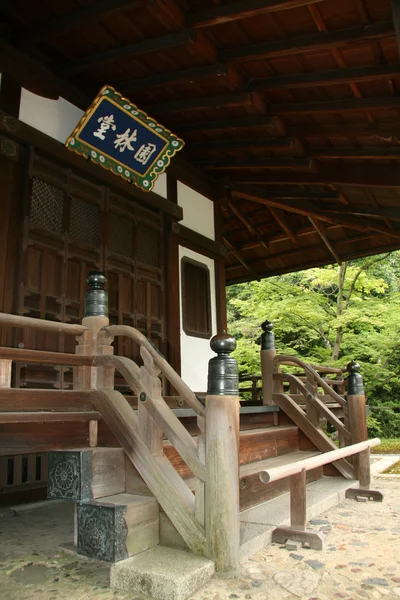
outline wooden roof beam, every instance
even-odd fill
[[[58,68],[62,74],[72,74],[81,72],[87,70],[96,65],[111,63],[118,61],[125,58],[129,59],[149,53],[160,52],[169,48],[192,43],[196,40],[196,32],[193,30],[184,30],[161,37],[155,38],[146,38],[142,41],[118,47],[102,52],[92,54],[86,57],[83,57],[58,66]]]
[[[243,188],[232,190],[232,196],[256,202],[291,212],[323,221],[339,223],[346,227],[364,232],[371,230],[400,239],[400,232],[395,232],[384,225],[382,225],[377,221],[360,218],[350,215],[334,214],[325,212],[324,206],[312,202],[300,201],[286,201],[269,198],[268,195],[257,190]]]
[[[223,170],[256,169],[311,169],[315,168],[315,164],[312,159],[304,158],[267,158],[252,157],[244,159],[229,159],[206,161],[198,161],[196,164],[200,169],[208,171],[213,170]]]
[[[195,84],[204,80],[208,80],[214,78],[224,78],[228,76],[228,66],[221,63],[215,63],[215,64],[203,67],[192,69],[187,69],[164,73],[145,78],[135,79],[122,82],[118,84],[118,88],[124,93],[134,93],[132,92],[142,93],[150,89],[161,87],[168,87],[179,84]]]
[[[232,244],[226,237],[223,237],[223,242],[231,253],[236,257],[243,266],[250,274],[250,275],[258,281],[260,281],[260,277],[258,275],[248,264],[243,258],[240,253]]]
[[[344,165],[339,168],[335,167],[321,167],[317,173],[311,171],[307,173],[295,172],[285,172],[281,171],[260,173],[231,173],[230,178],[231,182],[235,184],[240,183],[250,183],[260,185],[280,185],[284,186],[303,185],[341,185],[363,187],[371,187],[394,188],[400,187],[400,170],[389,166],[357,165],[352,166]]]
[[[188,142],[189,149],[198,150],[219,150],[244,149],[254,147],[268,149],[285,149],[295,151],[299,153],[303,153],[303,149],[301,143],[295,138],[278,138],[270,137],[270,138],[246,140],[210,140],[199,142]]]
[[[233,214],[244,224],[246,228],[249,232],[268,253],[269,249],[268,241],[260,233],[257,228],[253,226],[250,222],[234,204],[232,201],[228,201],[227,205]]]
[[[354,43],[367,41],[376,39],[378,40],[394,35],[394,30],[392,21],[385,21],[325,33],[317,33],[300,37],[280,39],[275,41],[250,45],[222,50],[219,55],[220,60],[225,61],[233,60],[236,61],[248,61],[256,59],[266,59],[278,57],[295,55],[301,53],[313,52],[332,48],[336,48],[350,45]]]
[[[396,34],[398,50],[400,55],[400,0],[393,0],[391,1],[392,11],[392,16],[395,30]]]
[[[400,96],[388,97],[342,100],[293,103],[289,104],[283,103],[270,105],[269,109],[271,113],[279,116],[286,115],[307,114],[327,112],[330,113],[353,112],[387,109],[396,109],[400,108]],[[318,126],[314,129],[318,132]]]
[[[329,213],[351,214],[361,216],[366,216],[374,218],[389,219],[400,221],[400,208],[394,207],[383,207],[374,205],[372,206],[363,204],[361,205],[346,206],[342,205],[338,206],[332,205],[323,205],[324,210]]]
[[[253,106],[256,100],[255,94],[249,93],[229,93],[220,95],[208,97],[201,97],[185,100],[178,100],[170,102],[159,103],[145,106],[145,110],[150,114],[167,114],[179,111],[195,110],[200,109],[216,109],[228,107],[234,107]]]
[[[59,35],[101,20],[112,17],[118,14],[139,9],[145,7],[150,7],[156,4],[156,0],[104,0],[88,6],[82,7],[65,15],[54,17],[37,26],[22,27],[8,33],[10,39],[25,47],[34,44],[51,39]]]
[[[175,130],[183,133],[213,131],[221,131],[228,130],[235,131],[241,129],[247,129],[254,128],[258,130],[266,128],[269,131],[275,135],[279,135],[283,136],[285,133],[284,125],[282,121],[279,117],[271,116],[262,116],[260,117],[244,117],[237,119],[226,119],[211,121],[200,121],[192,123],[181,122],[173,125]]]
[[[342,260],[334,248],[328,237],[325,229],[321,223],[318,220],[311,218],[308,219],[320,237],[322,241],[330,253],[338,264],[342,264]]]
[[[313,191],[312,189],[306,190],[296,187],[291,188],[287,187],[277,188],[265,186],[261,192],[268,194],[268,197],[279,199],[297,199],[301,200],[303,199],[307,200],[318,199],[339,199],[340,195],[340,192],[326,188],[320,191]]]
[[[309,148],[306,152],[310,158],[347,159],[372,159],[377,160],[400,159],[400,145],[392,147],[382,147],[378,146],[370,148],[359,147],[357,148],[341,148],[337,147],[319,148]]]
[[[281,228],[287,235],[290,240],[295,244],[297,243],[297,240],[295,235],[284,219],[283,219],[279,213],[279,211],[271,206],[268,206],[269,210],[271,214],[277,222]]]
[[[336,69],[329,71],[309,72],[262,79],[255,79],[249,82],[246,89],[249,91],[257,91],[278,90],[291,89],[344,84],[355,82],[365,82],[389,79],[393,77],[399,77],[400,73],[400,63],[397,62],[384,65]]]
[[[396,136],[400,137],[400,125],[391,120],[386,122],[366,123],[355,122],[341,123],[319,124],[293,125],[288,125],[287,130],[288,135],[292,137],[319,137],[323,136],[336,137],[365,136],[384,138],[385,142]]]
[[[209,27],[229,22],[236,21],[269,13],[284,10],[295,8],[322,1],[323,0],[241,0],[233,3],[221,5],[191,14],[187,19],[187,24],[192,27],[198,28]]]

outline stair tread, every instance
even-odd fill
[[[264,460],[245,464],[240,466],[240,475],[241,477],[253,475],[263,470],[282,466],[321,454],[319,451],[295,451],[275,457],[271,457]]]
[[[29,411],[10,412],[0,411],[0,424],[11,423],[45,422],[66,421],[76,421],[101,420],[101,414],[97,411],[65,411],[61,412],[53,411],[35,411],[27,412]]]
[[[278,432],[298,430],[298,425],[283,425],[281,426],[272,426],[256,428],[256,429],[241,430],[240,433],[241,436],[245,436],[258,435],[264,433],[272,434],[273,432],[277,433]]]

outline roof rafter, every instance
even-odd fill
[[[386,141],[394,136],[400,136],[400,125],[391,120],[386,122],[366,123],[352,122],[340,123],[318,124],[318,127],[314,124],[298,125],[290,125],[287,127],[288,135],[295,137],[318,137],[322,136],[337,137],[362,136],[379,137],[384,137]]]
[[[207,161],[199,161],[195,164],[200,168],[207,171],[213,170],[264,169],[294,169],[299,168],[312,170],[316,166],[313,159],[306,158],[295,158],[289,157],[275,158],[265,158],[251,157],[246,159],[227,159]]]
[[[255,79],[249,82],[246,90],[253,91],[257,91],[278,90],[343,84],[351,82],[366,82],[391,78],[400,76],[400,63],[397,62],[384,65],[350,68],[343,68],[326,71],[311,72],[260,79]]]
[[[220,5],[213,8],[207,9],[189,15],[187,21],[189,26],[200,28],[213,26],[228,22],[241,20],[251,17],[255,17],[263,14],[305,6],[305,5],[322,1],[323,0],[242,0],[229,4]]]
[[[240,61],[295,55],[299,53],[312,52],[336,47],[346,46],[352,43],[362,42],[370,40],[385,38],[394,34],[393,23],[390,21],[385,21],[325,33],[318,33],[292,38],[281,39],[270,42],[254,44],[223,50],[219,53],[220,60],[227,61],[229,60]]]
[[[253,277],[259,281],[260,281],[260,277],[258,275],[249,265],[246,260],[242,257],[240,253],[225,236],[224,238],[223,236],[223,242],[231,253],[234,255],[250,274]]]
[[[339,265],[342,264],[342,261],[336,250],[334,248],[327,235],[327,233],[321,222],[313,218],[309,217],[310,222],[320,237],[322,241],[330,253]]]
[[[268,242],[260,233],[256,227],[251,224],[247,217],[244,216],[240,210],[236,207],[232,201],[228,201],[227,205],[233,214],[243,223],[250,234],[256,238],[259,243],[265,250],[269,251],[269,247]]]
[[[396,109],[400,108],[400,96],[386,97],[359,99],[326,101],[294,103],[286,104],[286,103],[270,105],[269,109],[271,113],[279,116],[282,115],[303,114],[327,112],[355,112],[393,108]]]
[[[313,202],[301,201],[286,201],[269,198],[267,194],[258,190],[242,188],[232,190],[232,195],[236,197],[278,208],[291,212],[323,221],[339,223],[346,227],[364,232],[370,230],[385,234],[400,239],[400,232],[396,232],[381,224],[377,221],[346,215],[325,212],[324,206]]]

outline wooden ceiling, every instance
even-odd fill
[[[400,56],[396,32],[400,27],[400,0],[64,0],[60,3],[47,0],[0,0],[0,71],[10,71],[25,87],[48,97],[62,96],[85,109],[102,85],[110,84],[186,140],[185,159],[204,173],[222,206],[224,241],[229,250],[226,269],[227,283],[244,281],[400,248]]]

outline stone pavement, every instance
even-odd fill
[[[193,596],[190,600],[284,600],[288,599],[325,600],[395,599],[400,597],[400,477],[382,477],[376,478],[375,486],[385,493],[384,503],[360,503],[348,500],[311,521],[310,528],[321,529],[326,533],[326,549],[322,552],[310,550],[289,551],[277,545],[271,545],[244,564],[238,573],[218,576]],[[5,510],[0,515],[0,600],[148,600],[108,588],[109,572],[107,565],[85,560],[59,551],[59,544],[70,540],[72,535],[72,507],[62,502],[13,516]]]

